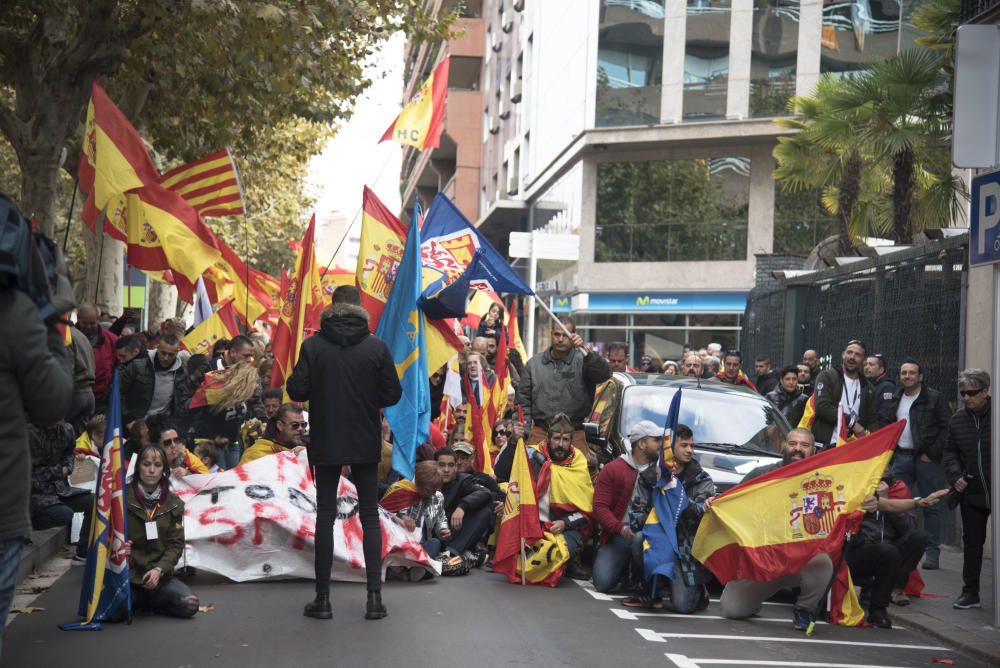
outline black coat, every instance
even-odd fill
[[[951,416],[949,423],[943,457],[943,465],[948,483],[952,486],[964,473],[972,476],[963,495],[963,502],[982,508],[990,508],[991,442],[991,398],[987,401],[985,413],[976,416],[964,406]]]
[[[796,428],[802,417],[803,416],[808,397],[798,389],[791,393],[786,392],[780,385],[766,395],[766,398],[777,408],[786,419],[792,428]]]
[[[814,390],[816,418],[812,430],[817,442],[828,444],[835,443],[837,435],[833,433],[835,429],[844,385],[842,371],[837,368],[831,368],[823,371],[817,376]],[[859,397],[859,422],[866,430],[875,431],[879,426],[876,401],[872,385],[863,375],[859,375],[860,384]]]
[[[367,312],[359,306],[338,303],[323,313],[319,333],[302,343],[298,361],[286,384],[286,391],[292,400],[310,402],[310,441],[308,446],[309,462],[314,465],[377,464],[381,458],[381,409],[396,404],[403,393],[390,351],[383,341],[369,332]]]
[[[878,426],[883,427],[896,421],[896,410],[898,407],[898,397],[895,382],[886,375],[881,376],[881,379],[873,383],[873,389],[877,406]]]
[[[451,483],[442,487],[441,491],[444,497],[444,505],[445,511],[449,518],[459,506],[467,513],[474,512],[492,502],[493,498],[490,490],[478,484],[475,477],[469,474],[458,473]]]
[[[780,376],[779,378],[780,370],[773,370],[771,371],[760,375],[756,378],[755,383],[758,393],[764,396],[779,388]]]
[[[909,421],[914,447],[914,455],[926,454],[932,461],[940,461],[943,453],[951,414],[948,404],[940,392],[923,385],[920,393],[909,409]],[[891,421],[895,421],[897,411],[903,391],[901,387],[892,397],[890,409],[892,416]]]

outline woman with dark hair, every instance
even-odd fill
[[[183,524],[184,504],[177,495],[170,491],[168,479],[167,455],[159,445],[147,444],[140,450],[133,482],[126,488],[126,503],[129,540],[125,549],[129,561],[133,606],[136,611],[148,611],[173,617],[190,618],[198,612],[199,601],[187,585],[174,577],[174,570],[184,550],[185,541]]]
[[[499,344],[500,336],[500,331],[504,324],[504,308],[501,304],[493,302],[490,306],[487,312],[482,317],[477,330],[477,337],[494,338]]]

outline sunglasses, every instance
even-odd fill
[[[303,421],[301,422],[289,422],[287,423],[291,429],[304,429],[308,426],[308,422]]]
[[[162,444],[164,446],[168,446],[176,444],[183,444],[183,440],[179,437],[163,439]]]
[[[499,436],[509,436],[512,432],[505,430],[498,430],[494,433]]]
[[[973,397],[978,395],[984,391],[983,388],[979,388],[979,389],[963,391],[959,391],[959,394],[963,397]]]

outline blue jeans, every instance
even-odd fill
[[[431,559],[436,559],[442,550],[441,540],[435,537],[430,537],[420,543]]]
[[[892,471],[893,477],[906,483],[914,495],[925,497],[945,486],[940,465],[932,461],[923,461],[911,450],[901,450],[897,449],[893,458]],[[925,555],[929,558],[938,559],[940,554],[940,509],[936,506],[922,508],[924,530],[927,536]]]
[[[220,453],[221,462],[216,462],[223,468],[228,471],[237,467],[241,458],[243,449],[241,443],[237,442],[231,444]]]
[[[592,577],[595,590],[601,593],[607,593],[611,591],[622,581],[641,582],[643,578],[642,549],[642,532],[636,532],[630,542],[620,535],[615,535],[599,549],[593,565]]]
[[[3,633],[7,617],[14,596],[17,575],[20,563],[21,553],[24,542],[23,536],[0,541],[0,654],[2,654],[2,647]]]

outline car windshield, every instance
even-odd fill
[[[723,447],[746,447],[778,454],[789,428],[781,414],[765,398],[734,392],[718,392],[685,388],[681,401],[679,422],[693,429],[695,443],[717,445]],[[665,424],[667,410],[676,388],[662,386],[635,385],[625,388],[622,403],[622,418],[618,424],[624,438],[631,426],[642,420],[650,420],[659,425]]]

